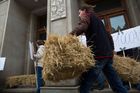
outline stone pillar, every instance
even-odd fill
[[[78,10],[79,6],[79,0],[48,0],[47,4],[48,8],[47,13],[47,29],[48,33],[47,35],[51,34],[64,35],[65,35],[72,31],[72,30],[76,25],[77,24],[79,19],[78,18],[78,14],[79,14]],[[41,93],[43,93],[45,91],[49,92],[47,93],[52,93],[57,91],[57,93],[78,93],[78,86],[77,86],[78,84],[77,79],[70,79],[72,80],[67,80],[61,81],[56,83],[49,81],[46,82],[47,86],[48,87],[42,88]]]
[[[35,39],[36,41],[36,35],[37,23],[37,19],[35,15],[34,14],[30,14],[30,20],[29,25],[30,23],[29,27],[29,31],[27,33],[26,44],[26,48],[25,52],[26,50],[25,57],[25,61],[24,70],[24,74],[31,74],[35,72],[34,69],[34,63],[32,59],[31,61],[29,50],[29,44],[28,46],[29,42],[29,41],[34,42]]]
[[[0,57],[2,55],[2,51],[4,39],[4,36],[6,28],[6,24],[8,16],[9,5],[9,1],[0,1]]]
[[[139,18],[140,10],[140,1],[138,0],[126,0],[128,12],[129,14],[130,20],[132,24],[132,26],[135,26],[140,25],[140,16]]]
[[[0,1],[0,57],[7,57],[2,55],[2,54],[4,43],[4,41],[6,29],[7,20],[8,16],[9,6],[10,2],[7,0],[5,1]],[[5,66],[3,71],[0,71],[0,87],[3,87],[4,81],[5,79],[4,74]]]
[[[78,10],[79,4],[78,0],[48,0],[48,15],[47,19],[48,17],[47,23],[48,21],[47,26],[47,31],[50,33],[48,34],[53,34],[64,35],[72,31],[73,27],[74,28],[78,21]]]

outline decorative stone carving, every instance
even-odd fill
[[[51,20],[54,20],[59,19],[65,17],[66,17],[66,4],[65,0],[51,0]]]

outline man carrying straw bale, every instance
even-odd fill
[[[70,34],[75,35],[77,36],[82,34],[85,33],[87,40],[87,46],[89,46],[94,54],[94,57],[96,61],[95,66],[96,67],[91,67],[88,71],[82,74],[82,78],[80,86],[80,93],[89,93],[90,90],[94,82],[98,77],[101,72],[103,71],[112,89],[115,93],[128,93],[124,86],[123,85],[121,81],[116,72],[112,66],[113,60],[113,56],[114,46],[112,38],[110,34],[106,31],[104,26],[101,20],[97,17],[96,17],[94,12],[93,11],[93,7],[89,6],[84,6],[79,9],[79,13],[80,21],[78,25]]]

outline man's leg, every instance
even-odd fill
[[[98,83],[98,87],[100,87],[97,89],[101,90],[104,89],[105,83],[106,78],[105,77],[103,73],[101,72],[97,79]]]
[[[121,79],[124,86],[127,90],[130,90],[129,82],[128,81],[124,81]]]
[[[96,66],[94,67],[93,67],[86,72],[82,74],[80,88],[80,93],[89,93],[93,84],[93,81],[94,83],[102,70],[103,66],[103,63],[99,62],[96,62]]]
[[[138,84],[133,84],[133,86],[136,90],[140,91],[140,83],[136,83]]]
[[[116,72],[112,66],[113,60],[112,59],[108,59],[108,63],[106,65],[103,70],[108,81],[110,85],[114,92],[119,93],[128,93],[126,89],[123,85],[122,82]]]

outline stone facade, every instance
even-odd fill
[[[27,9],[16,1],[17,0],[6,0],[5,2],[1,1],[0,4],[0,56],[6,57],[7,58],[6,63],[4,70],[5,71],[0,71],[0,83],[2,80],[3,82],[6,77],[16,75],[27,74],[32,73],[33,65],[31,62],[28,51],[28,44],[29,40],[34,41],[35,39],[34,35],[35,37],[36,21],[36,16],[31,13],[33,12]],[[76,25],[78,22],[78,9],[81,4],[83,4],[81,0],[47,0],[47,26],[48,34],[54,34],[63,35],[67,34],[72,31],[72,30]],[[128,13],[132,27],[139,25],[140,25],[140,16],[139,18],[140,10],[140,0],[126,0],[126,2]]]

